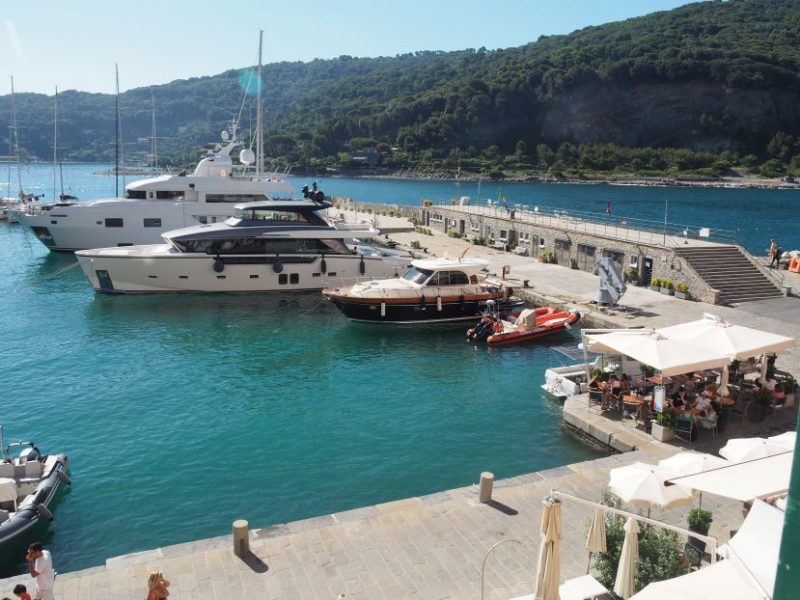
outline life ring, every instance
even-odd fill
[[[213,265],[213,269],[216,273],[220,273],[224,271],[225,267],[224,262],[218,257],[214,259]]]
[[[273,263],[272,268],[275,273],[279,273],[279,274],[283,272],[284,268],[283,264],[281,262],[277,261],[278,262]]]

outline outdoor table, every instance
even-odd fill
[[[559,596],[561,600],[589,600],[608,594],[608,590],[591,575],[585,575],[565,581],[559,588]]]
[[[631,414],[638,412],[639,407],[647,402],[645,398],[641,396],[631,395],[623,395],[622,399],[623,409],[623,413],[625,413],[625,408],[626,406],[634,408],[632,409]]]

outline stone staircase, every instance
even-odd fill
[[[731,245],[710,246],[675,248],[676,255],[685,260],[688,264],[711,288],[719,291],[721,304],[727,305],[779,297],[782,293],[775,283],[737,246]]]

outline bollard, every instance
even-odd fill
[[[491,499],[494,475],[490,472],[482,472],[480,480],[480,493],[479,498],[481,503],[488,503]]]
[[[530,287],[529,282],[529,280],[525,279],[527,280],[523,280],[523,286],[524,288],[528,288]]]
[[[233,549],[235,556],[243,557],[250,553],[249,540],[249,526],[248,521],[239,519],[233,522]]]

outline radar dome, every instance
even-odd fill
[[[255,154],[253,150],[249,149],[242,149],[239,155],[239,159],[242,164],[249,165],[255,162]]]

